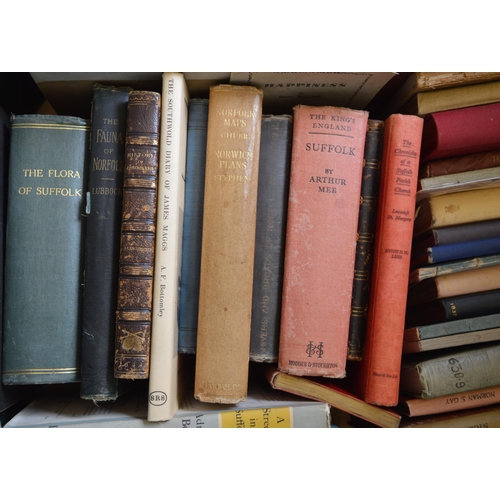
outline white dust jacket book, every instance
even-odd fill
[[[179,409],[178,382],[178,317],[180,286],[182,239],[185,189],[186,151],[189,94],[183,73],[166,73],[162,75],[161,129],[160,138],[156,234],[153,294],[151,348],[148,406],[147,417],[149,421],[163,421],[171,419]]]

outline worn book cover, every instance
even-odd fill
[[[462,259],[451,261],[447,261],[434,265],[426,265],[414,269],[410,271],[409,282],[410,285],[414,284],[426,279],[470,269],[474,269],[487,266],[500,265],[500,254],[493,254],[480,257],[476,257],[467,259]]]
[[[203,216],[207,131],[209,99],[192,98],[189,105],[187,133],[186,172],[185,201],[183,231],[180,295],[179,328],[178,349],[179,353],[195,354],[198,322],[199,286],[200,275]]]
[[[500,80],[500,73],[496,72],[415,72],[410,74],[400,88],[395,92],[386,105],[386,117],[394,113],[401,112],[402,106],[418,93],[428,92],[433,90],[442,89],[491,81]]]
[[[419,179],[419,189],[417,192],[417,204],[422,198],[454,192],[467,191],[475,189],[486,189],[491,187],[500,185],[500,166],[483,169],[441,176]]]
[[[423,120],[417,116],[395,114],[386,119],[382,162],[374,257],[364,356],[360,366],[355,372],[360,396],[368,403],[385,406],[395,406],[398,400],[399,378],[404,328],[415,204]]]
[[[399,112],[405,114],[414,114],[423,117],[431,113],[488,104],[495,103],[500,101],[500,80],[493,80],[493,81],[463,85],[420,92],[415,95],[401,108]]]
[[[439,245],[426,248],[425,251],[417,255],[412,255],[411,263],[411,267],[415,268],[433,264],[455,262],[460,260],[471,259],[491,256],[500,254],[500,237],[480,239],[443,245]]]
[[[449,244],[500,237],[500,219],[489,219],[491,220],[479,221],[432,229],[423,233],[413,240],[412,251],[412,257],[425,252],[427,248]]]
[[[89,148],[89,122],[80,118],[54,115],[20,115],[13,118],[9,169],[5,280],[3,368],[3,383],[7,385],[80,382],[83,262],[85,227],[84,223],[86,174]]]
[[[148,420],[153,421],[169,420],[175,414],[179,406],[177,389],[178,385],[178,376],[179,292],[180,294],[182,237],[185,195],[186,155],[188,108],[189,96],[183,73],[164,72],[163,79],[157,205],[156,241],[153,286],[151,347],[148,410]]]
[[[403,354],[431,351],[453,347],[475,345],[500,340],[500,328],[494,328],[485,330],[469,331],[452,335],[408,342],[404,340],[403,347]]]
[[[442,158],[452,157],[499,149],[500,145],[500,103],[483,105],[432,113],[425,117],[424,129],[422,139],[422,163]]]
[[[278,353],[283,277],[283,268],[286,226],[286,215],[288,199],[292,129],[292,115],[265,115],[262,120],[261,142],[258,191],[254,272],[252,307],[250,359],[257,362],[277,362]]]
[[[419,341],[475,331],[493,329],[500,327],[500,313],[495,314],[485,315],[464,319],[452,320],[434,324],[418,326],[406,329],[404,333],[404,342],[410,342]]]
[[[158,174],[161,94],[154,92],[133,90],[129,96],[125,150],[125,162],[119,264],[119,277],[116,322],[114,375],[118,378],[133,379],[144,379],[149,377],[152,296],[156,227],[157,180]]]
[[[500,342],[494,342],[484,345],[453,348],[443,351],[438,351],[427,353],[409,354],[404,357],[401,370],[401,392],[410,396],[422,398],[432,398],[500,385],[500,372],[498,368],[500,361]]]
[[[80,397],[97,401],[115,400],[123,389],[123,383],[114,377],[114,359],[120,237],[120,229],[122,210],[124,157],[125,153],[126,116],[129,93],[133,89],[126,87],[120,88],[96,84],[94,88],[91,118],[91,132],[86,205],[85,211],[87,228],[86,232],[83,295],[82,332],[82,355]]]
[[[276,365],[269,365],[266,369],[266,375],[270,384],[275,389],[315,400],[327,402],[333,408],[344,411],[380,427],[393,428],[398,427],[399,423],[401,419],[401,415],[389,409],[380,407],[366,403],[341,384],[342,381],[333,380],[322,377],[305,377],[292,375],[281,372],[277,369]]]
[[[235,403],[246,398],[248,381],[252,295],[260,143],[262,112],[262,91],[254,87],[246,86],[220,85],[211,88],[208,123],[200,284],[198,330],[196,360],[195,397],[201,401],[217,403]]]
[[[454,174],[477,170],[487,169],[488,168],[500,166],[500,149],[494,149],[494,150],[468,154],[426,162],[421,165],[419,175],[421,179],[438,176]]]
[[[423,280],[408,287],[407,307],[413,307],[437,299],[492,290],[498,287],[500,283],[500,265],[485,266],[474,269],[464,270],[459,272],[446,274]]]
[[[468,294],[433,300],[433,301],[407,308],[405,324],[407,328],[418,326],[428,325],[445,321],[464,319],[482,315],[495,314],[500,312],[500,287],[493,290]]]
[[[371,271],[373,263],[373,250],[375,235],[380,177],[380,164],[382,152],[384,129],[384,122],[380,120],[369,120],[367,130],[364,154],[363,169],[357,237],[356,254],[351,316],[350,322],[347,360],[362,360],[364,346],[371,277]]]
[[[454,395],[448,395],[429,399],[413,398],[406,396],[401,396],[398,408],[402,415],[406,415],[410,417],[414,417],[428,415],[442,414],[465,409],[484,407],[500,403],[500,386],[494,386],[482,389],[467,391]]]
[[[367,112],[329,106],[321,107],[299,105],[294,108],[294,123],[286,238],[280,339],[278,364],[281,371],[295,375],[325,376],[335,378],[345,377],[348,339],[350,321],[364,149],[368,117]]]
[[[478,189],[453,193],[443,194],[429,198],[425,198],[417,205],[415,213],[415,219],[414,236],[416,237],[425,232],[435,228],[500,218],[500,203],[498,203],[500,195],[500,187],[491,187],[487,189]]]
[[[402,428],[500,428],[500,404],[451,412],[440,415],[435,415],[410,418],[402,418],[401,425]]]

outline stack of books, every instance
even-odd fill
[[[447,110],[431,112],[425,117],[409,281],[401,379],[401,410],[409,419],[403,419],[401,426],[491,426],[499,424],[494,409],[500,381],[497,370],[500,335],[500,150],[500,123],[496,118],[500,110],[499,103],[467,105],[465,98]],[[495,75],[489,75],[494,81],[479,85],[449,87],[449,91],[459,96],[497,82]],[[484,410],[484,406],[491,407],[491,411]]]
[[[386,116],[392,113],[414,114],[423,117],[431,113],[492,103],[500,101],[500,72],[416,72],[410,74],[403,84],[395,92],[385,107]]]

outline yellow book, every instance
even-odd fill
[[[500,101],[500,81],[491,81],[493,82],[479,83],[446,88],[424,92],[419,92],[414,96],[401,108],[400,112],[404,114],[414,114],[423,117],[431,113],[480,105],[490,104]]]
[[[490,219],[500,218],[500,186],[483,189],[479,189],[445,194],[423,199],[417,206],[415,215],[414,230],[414,236],[421,234],[427,230],[442,227]]]

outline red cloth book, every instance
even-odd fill
[[[484,105],[433,113],[425,118],[422,140],[421,158],[422,162],[444,158],[492,150],[500,148],[500,103]]]
[[[398,402],[399,386],[409,272],[421,140],[423,124],[423,119],[412,115],[390,115],[385,124],[384,148],[382,157],[379,202],[375,239],[374,256],[364,356],[362,362],[354,364],[357,387],[362,398],[369,403],[382,406],[396,406]]]
[[[294,123],[284,266],[284,275],[278,368],[289,374],[340,378],[345,377],[353,282],[364,151],[368,112],[338,107],[298,105],[294,109]]]

